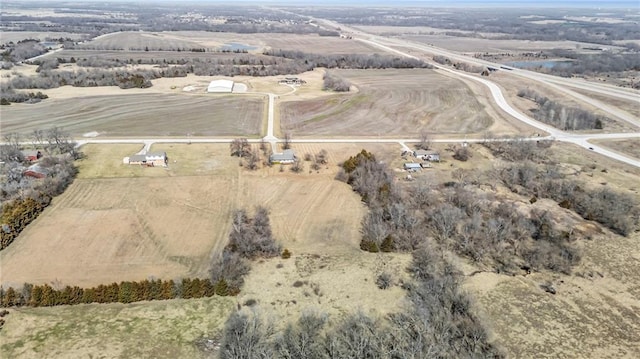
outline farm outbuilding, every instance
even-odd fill
[[[427,150],[418,150],[413,153],[414,157],[418,158],[425,161],[439,162],[440,160],[439,152]]]
[[[405,163],[404,165],[404,169],[410,172],[414,172],[419,171],[422,169],[421,165],[418,163]]]
[[[290,164],[295,162],[296,157],[294,151],[290,149],[286,150],[285,149],[283,153],[275,153],[270,156],[270,163],[275,164]]]
[[[41,152],[42,151],[35,150],[32,150],[28,151],[21,151],[22,155],[23,155],[24,159],[31,162],[36,161],[42,157],[43,156]]]
[[[47,176],[49,172],[47,169],[42,167],[38,164],[36,164],[29,166],[22,174],[26,177],[30,177],[39,179],[43,178]]]
[[[230,80],[213,80],[215,81],[211,81],[207,89],[208,94],[209,93],[229,93],[233,92],[234,82]]]

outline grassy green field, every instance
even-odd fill
[[[5,317],[6,323],[0,334],[0,357],[5,358],[198,358],[203,354],[193,342],[204,337],[210,338],[219,333],[227,317],[235,307],[235,298],[225,297],[211,297],[213,298],[144,302],[129,304],[97,304],[43,308],[24,308],[14,309]]]

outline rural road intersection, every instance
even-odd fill
[[[495,103],[506,113],[516,119],[549,134],[547,137],[526,138],[517,140],[533,140],[550,139],[574,144],[591,151],[636,167],[640,167],[640,160],[609,150],[589,141],[594,140],[638,138],[640,143],[640,132],[626,133],[574,134],[563,131],[535,120],[519,112],[508,103],[499,87],[489,80],[435,64],[436,68],[454,75],[480,83],[488,88]],[[640,120],[629,113],[617,109],[566,88],[570,87],[602,94],[640,103],[640,95],[636,92],[603,84],[583,82],[519,69],[511,69],[510,73],[532,80],[538,81],[582,100],[586,100],[602,110],[635,126],[640,127]],[[480,65],[499,68],[501,65],[477,59],[432,46],[378,36],[374,36],[327,20],[315,19],[329,27],[347,29],[355,41],[360,41],[397,55],[417,59],[424,60],[389,46],[410,48]],[[145,138],[131,139],[85,139],[77,140],[78,146],[89,144],[139,143],[145,145],[144,150],[148,149],[153,143],[229,143],[234,139],[228,138],[183,138],[149,139]],[[408,148],[405,143],[410,142],[420,142],[416,139],[401,139],[359,138],[313,139],[292,139],[292,143],[399,143],[405,151]],[[270,143],[275,153],[279,140],[274,134],[275,112],[275,98],[295,92],[295,86],[292,91],[281,96],[271,93],[262,93],[268,96],[267,134],[262,140],[258,139],[249,140],[249,142],[258,142],[263,140]],[[482,142],[486,139],[468,139],[459,137],[433,140],[431,142],[451,143],[474,142]]]

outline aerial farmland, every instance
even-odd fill
[[[466,3],[459,8],[370,6],[227,5],[204,2],[192,5],[27,3],[9,1],[1,7],[0,116],[1,145],[0,358],[100,357],[157,358],[272,358],[529,357],[633,358],[640,349],[638,241],[640,237],[640,140],[637,12],[613,6],[602,14],[578,6],[478,8]]]

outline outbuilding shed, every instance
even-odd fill
[[[234,82],[230,80],[213,80],[215,81],[211,81],[207,89],[207,92],[212,93],[229,93],[233,92]]]
[[[410,172],[414,172],[419,171],[422,169],[421,165],[418,163],[405,163],[404,165],[404,169]]]

